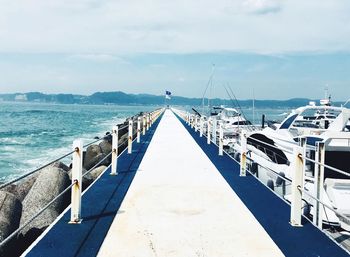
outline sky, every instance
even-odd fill
[[[327,87],[334,100],[347,100],[350,96],[350,1],[338,0],[195,0],[114,0],[0,0],[0,93],[39,91],[46,93],[66,93],[89,94],[98,91],[123,91],[129,93],[163,94],[167,89],[175,95],[191,97],[202,97],[209,78],[213,72],[212,86],[207,96],[227,98],[225,87],[231,87],[238,99],[288,99],[297,97],[322,98]]]

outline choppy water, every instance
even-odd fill
[[[85,144],[93,141],[94,137],[104,135],[106,131],[110,131],[112,126],[141,111],[148,111],[153,110],[157,107],[147,106],[86,105],[66,105],[34,103],[18,103],[0,102],[0,182],[8,180],[19,175],[30,171],[70,151],[71,151],[73,139],[82,138]]]
[[[54,104],[32,103],[20,103],[0,102],[0,182],[8,180],[21,174],[26,173],[71,151],[73,139],[82,138],[86,144],[94,140],[94,136],[103,136],[106,131],[110,131],[112,126],[123,121],[128,117],[136,114],[141,111],[151,111],[157,107],[151,106],[127,106],[105,105],[70,105]],[[251,109],[243,109],[244,115],[253,122],[253,115],[255,123],[260,123],[262,114],[266,114],[268,119],[279,119],[283,118],[282,114],[288,111],[287,109],[265,108],[267,109],[256,109],[254,115]]]

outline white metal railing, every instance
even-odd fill
[[[267,167],[264,168],[270,170],[285,183],[288,182],[291,186],[291,194],[290,203],[291,207],[290,220],[290,224],[297,227],[303,225],[301,224],[303,205],[303,194],[307,195],[315,201],[314,207],[315,209],[315,214],[313,218],[313,223],[322,230],[323,217],[322,216],[322,208],[326,208],[332,211],[350,224],[350,218],[339,211],[322,200],[322,195],[324,176],[324,169],[326,168],[333,171],[350,178],[350,174],[347,172],[326,164],[325,163],[325,146],[323,142],[317,142],[315,147],[309,148],[316,151],[315,159],[312,159],[306,156],[306,149],[307,145],[305,141],[301,143],[301,146],[297,145],[293,146],[293,150],[285,149],[282,150],[292,154],[293,158],[289,164],[292,170],[292,178],[290,179]],[[206,136],[208,145],[212,142],[219,147],[219,154],[222,153],[222,143],[221,127],[220,125],[219,140],[219,145],[216,144],[216,132],[213,134],[214,127],[210,117],[206,119],[204,124],[205,117],[201,116],[198,124],[196,116],[187,112],[178,112],[179,116],[183,119],[193,128],[198,126],[200,137]],[[239,161],[240,165],[240,176],[246,176],[245,170],[249,171],[251,173],[247,167],[247,159],[254,162],[248,155],[249,151],[247,149],[247,139],[249,139],[273,148],[278,149],[278,147],[258,139],[249,137],[250,131],[242,131],[240,137],[241,149],[240,153],[241,157]],[[315,164],[315,175],[314,184],[316,196],[304,189],[305,178],[306,160]],[[224,152],[232,158],[225,150]],[[215,138],[210,137],[215,134]]]
[[[96,140],[84,146],[82,140],[75,140],[73,143],[73,151],[70,152],[43,166],[23,175],[0,186],[0,189],[27,177],[58,161],[71,155],[72,155],[72,183],[27,221],[9,235],[2,241],[0,243],[0,249],[15,237],[16,237],[19,232],[27,226],[61,197],[71,189],[71,217],[69,223],[72,224],[78,224],[82,222],[81,212],[82,198],[81,200],[82,192],[82,178],[84,177],[92,171],[112,155],[111,170],[111,175],[118,175],[117,170],[118,148],[123,145],[128,141],[128,154],[131,154],[132,144],[133,140],[129,140],[131,135],[131,139],[134,135],[132,132],[132,121],[126,126],[121,127],[119,126],[114,126],[112,130],[112,151],[96,164],[83,174],[83,149],[93,144],[106,138],[106,137]],[[144,130],[143,135],[161,115],[165,109],[161,108],[142,116],[143,120],[147,122],[147,126],[144,122],[143,126]],[[128,138],[119,144],[118,132],[128,126]],[[137,139],[140,135],[140,117],[138,118],[137,133],[135,140],[139,143]]]

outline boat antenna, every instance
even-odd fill
[[[215,64],[213,64],[212,67],[212,71],[208,81],[204,92],[202,98],[202,114],[204,114],[204,102],[206,93],[209,87],[212,83],[212,81],[214,74],[215,68]],[[208,98],[208,106],[209,104],[209,96]]]

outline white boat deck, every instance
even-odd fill
[[[107,256],[138,256],[142,257],[153,256],[163,257],[174,256],[283,256],[282,252],[223,178],[219,172],[172,112],[167,110],[163,116],[136,175],[100,249],[98,256],[102,257]]]

